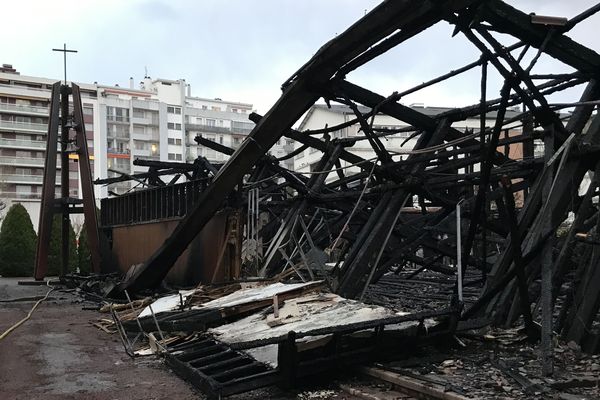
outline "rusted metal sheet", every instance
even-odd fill
[[[214,216],[200,233],[196,236],[187,249],[183,252],[167,275],[166,282],[175,285],[188,286],[200,283],[222,282],[234,279],[239,276],[239,266],[232,261],[233,257],[228,252],[233,251],[227,248],[225,255],[221,257],[221,266],[217,269],[220,254],[219,249],[226,247],[229,217],[235,213],[221,212]],[[112,251],[117,260],[120,270],[125,273],[130,267],[144,262],[172,233],[179,222],[178,218],[169,220],[131,225],[122,225],[112,228]]]

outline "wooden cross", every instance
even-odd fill
[[[63,49],[52,49],[52,51],[54,51],[63,52],[64,56],[64,77],[65,85],[67,85],[67,71],[66,66],[67,62],[66,61],[66,57],[68,52],[73,53],[77,53],[77,50],[75,50],[67,49],[66,43],[65,42]]]

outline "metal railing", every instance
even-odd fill
[[[236,127],[232,126],[231,131],[234,133],[241,134],[245,134],[245,135],[249,134],[252,130],[254,128]]]
[[[110,154],[124,154],[128,155],[130,154],[130,150],[129,149],[125,149],[121,150],[116,148],[108,147],[107,149],[107,153]]]
[[[21,89],[35,91],[45,93],[49,93],[52,91],[49,89],[43,88],[39,88],[21,85],[20,85],[0,84],[0,87],[16,89]]]
[[[182,217],[196,204],[207,183],[205,180],[197,180],[156,188],[134,191],[118,197],[101,199],[101,225],[105,227],[120,225],[141,223],[173,218]]]
[[[11,139],[0,138],[0,146],[7,147],[27,148],[46,149],[46,142],[44,141],[27,140]]]
[[[160,119],[156,117],[152,117],[140,116],[134,114],[131,120],[133,124],[150,125],[159,125],[160,121]]]
[[[107,115],[107,120],[111,122],[117,122],[128,123],[130,122],[130,118],[127,116],[121,116],[111,115]]]
[[[49,113],[49,108],[47,107],[31,106],[18,104],[0,103],[0,111],[9,111],[26,113],[30,113],[48,115]]]
[[[233,133],[231,129],[226,127],[222,127],[209,125],[199,124],[186,124],[185,127],[186,131],[196,131],[216,133],[220,133],[229,134]]]
[[[41,199],[41,193],[37,193],[27,192],[26,193],[9,191],[10,192],[4,191],[0,191],[0,198],[13,199],[28,199],[37,200]]]
[[[35,175],[13,174],[1,174],[0,178],[3,182],[10,183],[20,182],[27,183],[41,184],[43,181],[43,175]],[[56,184],[60,184],[61,180],[60,175],[56,175]]]
[[[107,138],[127,139],[129,139],[130,138],[129,131],[124,132],[118,131],[108,131],[107,134]]]
[[[28,123],[22,122],[8,121],[0,120],[0,128],[19,130],[31,131],[42,132],[46,132],[48,128],[48,124],[38,123]]]
[[[45,158],[20,157],[6,156],[0,156],[0,165],[24,165],[22,166],[30,165],[43,167],[45,164]],[[60,166],[60,158],[58,155],[57,160],[57,165]]]

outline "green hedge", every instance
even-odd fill
[[[32,276],[33,274],[36,252],[36,245],[37,237],[27,210],[22,205],[17,203],[12,206],[7,213],[0,229],[0,275],[10,277],[15,277]]]

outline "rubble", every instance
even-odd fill
[[[499,0],[477,1],[442,0],[433,2],[385,1],[323,47],[282,85],[282,95],[265,116],[250,115],[256,126],[237,151],[198,136],[197,143],[232,157],[223,165],[213,165],[201,158],[191,164],[135,161],[152,167],[149,173],[97,181],[99,185],[123,179],[139,179],[154,187],[103,201],[98,254],[102,243],[120,227],[160,221],[178,221],[163,243],[142,263],[130,268],[122,280],[103,285],[112,305],[118,297],[126,305],[100,308],[111,313],[112,325],[104,318],[95,325],[105,331],[117,330],[129,355],[159,354],[175,372],[215,399],[275,384],[289,389],[302,379],[327,371],[355,369],[408,390],[436,398],[568,398],[583,395],[597,398],[600,343],[598,309],[600,305],[598,231],[600,213],[598,209],[600,122],[596,109],[600,102],[600,55],[569,38],[567,32],[599,10],[598,5],[569,20],[527,14]],[[482,54],[476,61],[410,89],[382,96],[347,80],[348,74],[395,46],[442,21],[454,25],[454,34],[471,43]],[[432,116],[401,104],[403,97],[477,67],[481,72],[481,101]],[[203,281],[176,288],[164,280],[185,251],[191,252],[206,229],[213,229],[207,248],[214,260],[202,264]],[[300,132],[291,127],[319,99],[346,107],[355,117],[341,125]],[[283,135],[301,144],[296,150],[320,152],[321,160],[302,173],[285,169],[267,151]],[[414,148],[389,149],[383,142],[400,131],[374,125],[374,115],[385,115],[408,125],[402,132],[417,139]],[[534,74],[535,64],[543,52],[559,61],[573,72]],[[502,77],[501,97],[488,99],[488,68]],[[376,157],[367,160],[350,151],[360,141],[368,142]],[[557,104],[550,97],[579,87],[581,98]],[[189,182],[166,184],[159,177],[175,173],[189,175]],[[359,128],[355,136],[339,137],[334,134],[351,125]],[[455,124],[470,118],[477,126],[459,131]]]

